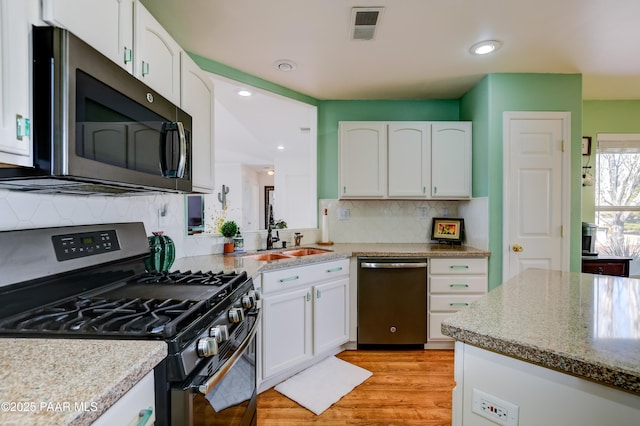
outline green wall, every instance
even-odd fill
[[[577,74],[490,74],[461,99],[461,119],[466,120],[471,119],[474,123],[474,145],[478,136],[479,149],[486,148],[487,159],[474,159],[473,166],[481,169],[474,171],[474,196],[489,196],[489,249],[492,253],[489,263],[489,289],[497,287],[502,281],[502,272],[503,234],[502,229],[503,205],[502,201],[503,173],[502,117],[504,111],[567,111],[571,113],[571,144],[572,148],[571,169],[571,206],[581,206],[581,188],[580,175],[581,171],[582,99],[582,77]],[[570,269],[574,271],[580,271],[581,231],[580,209],[572,209],[571,216],[570,244],[571,248]]]
[[[366,100],[345,101],[319,101],[318,106],[318,199],[333,199],[338,198],[338,121],[459,121],[459,100]]]
[[[583,157],[581,162],[585,165],[590,164],[592,167],[591,171],[595,174],[595,155],[598,133],[640,133],[640,100],[618,100],[612,101],[592,100],[583,102],[583,135],[592,137],[592,153],[591,158]],[[582,187],[582,221],[589,222],[594,222],[595,218],[595,186],[589,187]]]

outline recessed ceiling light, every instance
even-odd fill
[[[482,41],[475,44],[469,49],[470,53],[476,55],[485,55],[493,52],[499,49],[502,45],[501,41],[495,40],[485,40],[487,41]]]
[[[295,63],[293,61],[284,59],[283,60],[279,60],[274,63],[274,67],[278,70],[284,72],[288,72],[293,71],[297,67]]]
[[[286,148],[282,145],[278,145],[276,148],[278,149],[276,150],[283,150]]]
[[[243,89],[242,89],[237,92],[237,93],[239,96],[246,97],[252,96],[252,93],[250,91]]]

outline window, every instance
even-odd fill
[[[640,275],[640,134],[599,134],[596,156],[596,174],[595,202],[596,222],[598,229],[596,244],[596,251],[601,254],[630,257],[635,260],[631,263],[630,275]]]

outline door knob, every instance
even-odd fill
[[[513,252],[522,252],[524,250],[522,246],[519,244],[513,244],[512,247]]]

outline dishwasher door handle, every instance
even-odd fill
[[[426,262],[413,262],[415,263],[407,262],[390,263],[372,262],[362,262],[360,265],[361,268],[370,269],[377,269],[375,268],[384,269],[405,269],[424,268],[428,267]]]

